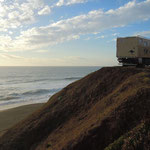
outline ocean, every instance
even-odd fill
[[[40,103],[47,102],[51,96],[69,84],[75,81],[80,79],[88,74],[97,70],[101,68],[102,67],[0,67],[0,110],[3,110],[16,107],[18,106],[36,103]]]

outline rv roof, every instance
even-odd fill
[[[120,38],[140,38],[148,40],[150,40],[150,39],[147,38],[139,35],[138,36],[134,36],[126,37],[117,37]]]

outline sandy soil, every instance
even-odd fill
[[[38,109],[44,104],[42,103],[37,103],[39,104],[34,104],[26,105],[10,109],[2,111],[0,111],[0,136],[9,128],[15,124],[22,120],[29,115]]]

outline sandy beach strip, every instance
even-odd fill
[[[38,103],[36,104],[32,104],[21,106],[15,108],[7,109],[9,110],[0,111],[0,137],[6,130],[7,132],[7,129],[14,125],[25,118],[26,117],[31,114],[42,106],[45,103]]]

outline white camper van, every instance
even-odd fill
[[[119,63],[122,63],[124,67],[124,65],[139,65],[143,66],[146,65],[150,65],[150,39],[143,38],[143,37],[136,36],[134,37],[129,37],[117,38],[117,56]]]

